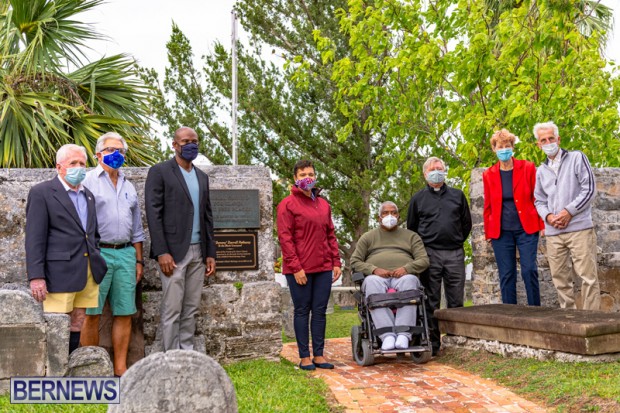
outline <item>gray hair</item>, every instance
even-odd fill
[[[65,160],[69,155],[69,153],[78,151],[82,153],[86,159],[87,157],[86,149],[82,146],[74,144],[65,144],[59,148],[56,154],[56,164],[60,164],[65,161]]]
[[[125,148],[125,152],[128,148],[128,146],[126,141],[122,136],[115,132],[108,132],[98,138],[96,145],[95,152],[99,153],[104,149],[104,145],[106,141],[110,139],[113,140],[120,141],[123,145],[124,150]]]
[[[382,203],[381,204],[378,211],[380,217],[382,213],[385,206],[392,206],[396,208],[396,212],[398,213],[398,207],[394,202],[390,201],[386,201]]]
[[[553,135],[556,139],[559,135],[559,133],[558,126],[552,121],[548,121],[550,122],[539,123],[535,124],[533,128],[533,133],[536,140],[538,139],[538,137],[537,132],[542,129],[544,130],[549,129],[553,130]]]
[[[423,173],[426,173],[427,170],[430,166],[431,165],[436,162],[440,162],[445,170],[446,168],[445,162],[441,159],[433,156],[428,158],[423,165]]]

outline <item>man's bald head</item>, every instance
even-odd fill
[[[184,137],[193,137],[198,138],[198,136],[195,130],[189,127],[182,126],[175,131],[174,136],[174,141],[179,142],[179,140],[183,138]]]

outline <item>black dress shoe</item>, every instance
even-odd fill
[[[313,361],[313,365],[317,367],[315,368],[328,369],[334,369],[334,365],[330,363],[317,363]]]
[[[315,364],[306,365],[302,365],[300,361],[299,366],[299,368],[302,370],[312,371],[316,369]]]

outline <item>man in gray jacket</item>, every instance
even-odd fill
[[[596,192],[594,176],[587,157],[581,151],[567,151],[559,147],[560,139],[558,128],[553,122],[535,124],[533,131],[539,147],[547,154],[547,158],[537,170],[535,192],[535,203],[538,213],[545,222],[545,228],[547,255],[553,282],[558,292],[559,303],[562,308],[576,308],[573,286],[573,278],[576,274],[581,280],[581,295],[583,302],[583,309],[592,310],[600,310],[600,290],[597,273],[597,247],[591,212],[591,204]]]

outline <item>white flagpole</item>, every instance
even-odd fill
[[[237,142],[237,17],[236,13],[233,9],[231,13],[232,31],[232,109],[232,158],[233,165],[238,165]]]

